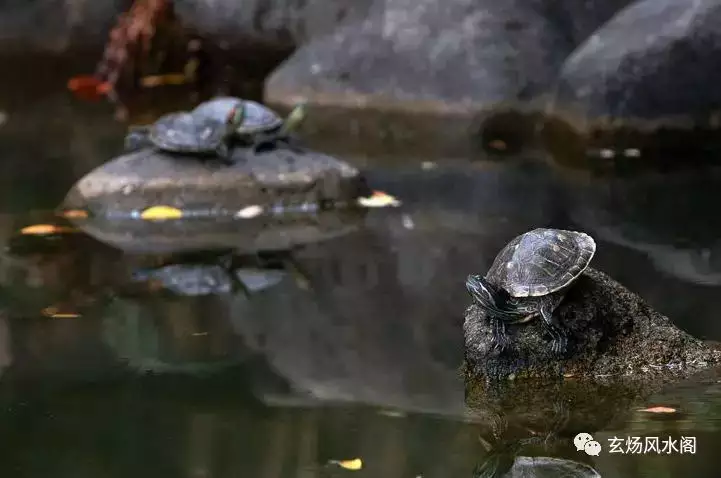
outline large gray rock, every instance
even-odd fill
[[[721,5],[716,0],[702,0],[690,2],[678,2],[671,0],[643,0],[635,3],[617,14],[583,43],[566,61],[563,67],[553,108],[557,113],[570,116],[577,125],[584,122],[621,122],[652,130],[662,125],[671,125],[683,128],[711,123],[717,125],[721,94],[716,86],[721,80],[721,60],[719,53],[721,42]]]
[[[603,273],[589,268],[570,289],[564,302],[557,310],[558,317],[569,330],[574,344],[569,356],[562,360],[552,354],[540,321],[509,328],[512,347],[500,354],[494,348],[489,327],[480,309],[475,304],[468,308],[464,326],[468,374],[472,381],[493,382],[511,377],[523,381],[530,378],[551,379],[565,376],[582,384],[617,383],[642,391],[654,389],[661,384],[677,380],[721,362],[721,350],[717,350],[679,329],[667,318],[652,310],[643,300]]]
[[[349,132],[364,136],[382,135],[386,143],[411,138],[404,142],[410,144],[429,135],[450,145],[467,141],[470,127],[473,134],[489,110],[520,109],[533,108],[532,100],[548,93],[565,58],[581,40],[628,1],[570,3],[572,8],[566,8],[567,2],[550,2],[546,0],[518,0],[507,2],[456,0],[450,2],[395,0],[375,3],[369,14],[361,21],[346,22],[329,35],[314,38],[300,48],[269,77],[266,83],[266,101],[276,105],[290,105],[302,96],[323,110],[312,115],[309,121],[318,131]],[[346,109],[369,108],[375,111],[369,118],[344,116],[334,109]],[[443,121],[424,121],[426,115],[443,116]],[[395,118],[392,113],[399,110],[410,118]]]

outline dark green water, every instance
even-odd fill
[[[715,172],[698,171],[650,180],[571,182],[562,174],[512,158],[503,163],[443,166],[423,171],[419,161],[384,169],[358,151],[348,157],[371,165],[371,182],[405,200],[401,211],[371,213],[360,232],[300,250],[296,258],[311,277],[311,288],[286,272],[254,293],[180,297],[144,289],[126,293],[130,275],[147,257],[130,256],[83,235],[72,235],[49,248],[24,255],[3,254],[0,272],[0,476],[42,478],[98,476],[176,477],[307,476],[469,477],[489,456],[477,437],[489,428],[466,403],[457,370],[462,358],[461,314],[469,301],[462,284],[467,273],[486,270],[498,249],[516,234],[536,226],[581,227],[600,239],[595,266],[614,276],[694,335],[721,341],[718,313],[721,262],[717,260],[721,221],[714,212]],[[47,221],[52,210],[75,180],[119,151],[123,130],[106,105],[79,104],[61,90],[62,80],[55,92],[23,85],[7,86],[0,107],[8,116],[0,131],[0,236],[6,244],[18,228]],[[568,436],[549,452],[535,448],[518,451],[521,456],[542,455],[589,463],[603,477],[716,477],[721,463],[721,374],[715,373],[667,391],[649,403],[670,405],[681,412],[661,420],[656,416],[632,411],[628,420],[591,432],[604,448],[597,458],[575,451]],[[612,437],[696,437],[695,454],[608,454],[608,439]],[[359,457],[364,461],[361,471],[347,471],[328,462]],[[50,318],[48,308],[79,317]]]

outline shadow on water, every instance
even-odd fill
[[[717,373],[665,392],[655,399],[680,411],[661,420],[650,419],[631,401],[602,399],[568,410],[575,421],[561,429],[546,411],[506,416],[507,433],[482,439],[495,430],[492,409],[467,404],[458,369],[462,358],[461,316],[469,300],[462,284],[467,273],[486,270],[498,250],[513,236],[536,226],[581,227],[600,239],[596,267],[619,279],[692,334],[721,340],[721,326],[716,319],[716,215],[711,214],[713,175],[703,172],[606,180],[577,177],[539,163],[513,158],[462,165],[435,161],[435,167],[368,165],[371,184],[404,199],[402,209],[370,212],[357,229],[295,251],[291,257],[303,277],[260,256],[233,257],[231,270],[220,253],[190,263],[186,257],[125,252],[79,232],[21,248],[12,236],[20,227],[50,221],[52,211],[75,180],[119,151],[124,127],[113,121],[108,106],[77,104],[61,93],[35,98],[30,108],[7,99],[7,122],[0,127],[4,171],[0,175],[0,241],[13,247],[3,253],[0,268],[0,403],[0,473],[4,476],[45,477],[94,475],[142,476],[334,475],[343,472],[327,461],[362,457],[364,476],[576,476],[645,476],[716,476],[718,460],[713,450],[721,444],[721,392]],[[697,437],[696,454],[611,455],[605,451],[612,436]],[[600,457],[590,457],[572,447],[573,435],[582,431],[592,433],[605,447]]]

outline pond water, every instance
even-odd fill
[[[537,226],[581,228],[599,239],[594,266],[619,280],[692,335],[721,341],[721,325],[716,308],[721,287],[720,219],[715,210],[721,175],[702,166],[691,170],[617,177],[612,174],[590,177],[564,173],[532,158],[475,159],[473,163],[417,158],[390,164],[356,150],[345,157],[367,168],[371,184],[404,200],[400,210],[371,212],[358,232],[302,249],[294,257],[304,277],[280,268],[263,272],[251,264],[246,268],[258,284],[254,292],[187,297],[127,286],[134,271],[155,259],[126,254],[81,234],[72,234],[48,247],[23,254],[4,253],[0,265],[0,476],[38,478],[98,476],[176,477],[307,476],[469,477],[492,457],[478,438],[490,429],[466,403],[458,369],[462,360],[462,314],[469,301],[463,283],[467,273],[485,271],[498,250],[513,236]],[[107,105],[78,103],[63,91],[64,80],[38,85],[32,82],[5,84],[0,101],[5,120],[0,127],[0,149],[3,153],[0,181],[0,238],[6,245],[19,228],[48,221],[54,208],[77,179],[119,151],[124,130]],[[721,373],[712,373],[664,392],[647,405],[671,406],[679,412],[665,417],[633,411],[628,420],[590,431],[604,448],[595,458],[576,451],[569,436],[550,451],[533,446],[516,451],[518,469],[532,455],[586,463],[604,477],[717,477],[721,458]],[[696,438],[696,452],[608,454],[612,437]],[[581,473],[562,475],[558,464],[530,476],[594,476]],[[362,459],[361,470],[348,470],[332,461]]]

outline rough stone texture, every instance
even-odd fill
[[[566,61],[563,67],[554,106],[555,111],[572,116],[575,121],[621,121],[647,128],[656,128],[660,123],[688,127],[697,124],[718,123],[721,94],[714,86],[721,81],[721,62],[718,52],[721,41],[721,7],[716,0],[703,0],[684,2],[669,0],[644,0],[633,4],[617,14],[582,44]]]
[[[464,110],[474,104],[493,105],[503,101],[532,96],[545,88],[550,82],[570,47],[558,48],[566,42],[538,12],[524,6],[533,2],[489,3],[484,5],[468,0],[459,0],[444,4],[431,0],[418,1],[391,0],[375,5],[369,16],[360,22],[349,23],[339,28],[331,35],[316,38],[302,47],[267,80],[266,93],[269,101],[281,101],[289,96],[303,95],[318,103],[328,102],[359,106],[372,102],[429,102],[428,107]]]
[[[355,142],[382,143],[383,148],[427,150],[427,144],[434,141],[439,154],[467,155],[474,147],[468,143],[497,113],[504,114],[508,108],[524,111],[536,109],[533,100],[545,95],[554,82],[563,61],[578,43],[627,2],[550,2],[546,0],[519,0],[508,2],[457,0],[451,2],[395,0],[377,1],[365,19],[344,23],[329,35],[315,37],[300,48],[266,80],[265,100],[272,105],[287,107],[302,97],[310,101],[315,108],[305,129],[360,137]],[[532,130],[533,117],[506,125],[511,129]],[[348,115],[349,110],[366,109],[368,114]],[[519,142],[532,142],[532,138],[523,136]]]
[[[308,38],[330,32],[340,23],[350,19],[364,16],[373,0],[186,0],[174,1],[174,10],[184,25],[192,28],[209,38],[217,40],[232,48],[242,47],[249,42],[259,45],[265,45],[279,47],[295,47]]]
[[[631,387],[641,389],[677,379],[721,362],[721,350],[715,350],[679,329],[667,318],[655,312],[641,299],[603,273],[588,268],[569,291],[565,301],[556,311],[561,321],[571,332],[574,344],[567,359],[560,361],[552,354],[540,321],[508,328],[513,347],[499,355],[493,348],[489,329],[478,307],[472,304],[468,309],[464,326],[468,373],[473,381],[514,376],[517,380],[529,377],[547,378],[558,377],[562,373],[581,383],[629,383]]]

